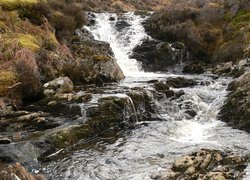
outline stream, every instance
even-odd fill
[[[105,96],[120,96],[134,87],[142,87],[150,92],[153,88],[147,81],[165,79],[169,77],[183,77],[196,80],[199,84],[192,87],[181,88],[186,93],[179,98],[174,100],[167,98],[155,99],[158,111],[159,120],[137,122],[138,126],[133,129],[129,129],[118,133],[116,137],[107,135],[101,138],[95,138],[90,142],[86,142],[83,148],[79,149],[67,157],[51,163],[47,166],[49,178],[55,180],[73,180],[77,179],[82,180],[149,180],[151,174],[160,170],[169,168],[175,159],[196,150],[203,148],[212,148],[227,151],[231,151],[243,155],[250,155],[250,135],[246,132],[231,128],[217,119],[217,115],[228,93],[225,89],[232,79],[223,77],[217,78],[213,74],[191,75],[184,75],[180,73],[156,72],[144,72],[136,59],[131,59],[132,50],[146,38],[150,38],[145,33],[142,23],[145,18],[129,13],[118,15],[110,13],[102,13],[100,14],[95,14],[95,24],[86,28],[94,34],[95,39],[108,42],[110,44],[118,63],[125,74],[126,78],[117,85],[114,86],[110,85],[102,87],[103,93],[94,93],[92,103],[99,98]],[[191,118],[185,112],[190,109],[196,111],[196,116]],[[250,169],[248,165],[246,173],[245,179],[250,179]],[[118,29],[117,22],[124,23],[124,27]],[[114,20],[109,20],[112,16]]]

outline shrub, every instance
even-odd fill
[[[11,86],[18,82],[18,75],[14,72],[10,70],[0,70],[0,96],[3,96],[7,95],[8,89]]]
[[[23,94],[25,98],[36,97],[40,92],[41,88],[40,75],[37,64],[35,58],[35,56],[33,52],[27,49],[21,49],[15,53],[15,60],[16,58],[15,64],[16,72],[18,73],[20,82],[22,83],[22,86]]]
[[[35,36],[29,35],[31,34],[19,34],[17,35],[18,41],[21,47],[29,49],[33,51],[37,51],[40,48],[39,43]]]
[[[37,3],[39,1],[37,0],[0,0],[0,5],[4,8],[2,9],[13,10],[20,8],[21,6],[25,6]]]
[[[51,19],[52,13],[52,11],[48,3],[44,2],[39,2],[39,3],[32,5],[26,6],[18,9],[19,13],[19,14],[22,19],[28,18],[32,23],[38,25],[42,25],[44,22],[44,18]]]

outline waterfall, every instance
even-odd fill
[[[143,39],[147,37],[141,21],[145,20],[140,16],[136,15],[132,12],[128,12],[119,16],[115,14],[111,13],[98,13],[94,14],[95,16],[95,26],[85,27],[85,28],[92,32],[96,40],[104,41],[109,43],[114,53],[116,59],[119,65],[124,73],[126,77],[136,77],[145,75],[140,64],[136,60],[129,57],[132,53],[134,48],[141,43]]]

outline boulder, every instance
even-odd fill
[[[172,87],[177,88],[191,87],[196,85],[198,84],[195,80],[191,79],[189,79],[182,77],[171,77],[166,79],[166,84]]]
[[[229,84],[227,90],[231,91],[227,97],[227,98],[219,113],[219,119],[220,119],[225,122],[234,127],[237,128],[250,132],[250,80],[250,73],[248,72]]]
[[[15,163],[17,162],[28,165],[31,167],[35,167],[38,166],[38,159],[42,158],[44,155],[48,154],[54,150],[52,146],[47,143],[43,141],[32,141],[28,142],[22,142],[7,144],[2,144],[0,147],[0,158],[1,162],[8,163]]]
[[[203,65],[199,62],[196,62],[189,64],[184,67],[183,69],[183,73],[194,74],[201,74],[205,72]]]
[[[60,77],[52,81],[48,82],[44,84],[44,93],[46,96],[50,96],[57,93],[66,93],[73,92],[74,86],[72,81],[67,77]]]
[[[182,63],[180,62],[189,60],[188,52],[185,47],[184,44],[180,43],[174,43],[172,44],[165,42],[160,41],[156,40],[146,39],[144,40],[143,40],[142,44],[134,48],[133,53],[131,57],[136,59],[141,62],[142,62],[143,69],[147,71],[153,71],[166,70],[169,68],[171,68],[177,64]]]
[[[222,179],[220,180],[227,179],[241,179],[244,174],[244,170],[247,166],[247,158],[216,150],[203,149],[193,153],[189,155],[184,156],[177,159],[169,170],[163,171],[152,175],[150,178],[160,180],[173,179]]]
[[[115,60],[114,55],[108,43],[95,40],[92,35],[89,35],[89,32],[85,29],[77,32],[75,36],[74,36],[70,45],[70,48],[76,58],[76,61],[63,67],[63,73],[70,77],[72,80],[78,84],[87,83],[94,83],[98,85],[101,85],[106,82],[115,82],[120,80],[125,77],[121,69]]]
[[[135,87],[137,88],[134,88],[129,92],[127,94],[131,99],[131,100],[133,103],[138,121],[146,121],[159,120],[159,118],[157,115],[157,110],[155,102],[156,95],[152,92],[143,88],[139,87]]]

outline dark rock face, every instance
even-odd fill
[[[190,63],[192,64],[186,65],[183,69],[183,73],[194,74],[201,74],[205,72],[205,71],[201,63],[199,62],[193,62],[195,63]]]
[[[247,162],[246,158],[231,154],[227,154],[223,152],[216,150],[211,150],[203,149],[199,151],[186,156],[184,156],[176,160],[172,167],[167,171],[162,171],[161,173],[152,175],[152,179],[163,180],[188,179],[186,180],[197,179],[241,179],[244,174],[244,170],[247,166]]]
[[[226,101],[225,101],[223,106],[219,114],[219,118],[223,121],[236,128],[238,128],[250,132],[250,92],[250,73],[246,73],[238,79],[229,84],[229,85],[227,90],[231,91],[228,96]]]
[[[153,40],[145,39],[142,43],[142,44],[134,48],[132,58],[134,58],[139,61],[142,62],[142,66],[144,70],[149,71],[156,71],[165,70],[183,61],[188,61],[189,59],[189,55],[183,43],[176,43],[170,44],[166,42],[162,42],[157,40]]]
[[[177,88],[190,87],[198,84],[197,83],[196,81],[192,79],[188,79],[183,77],[179,77],[175,78],[170,78],[166,79],[166,84],[172,87]]]

